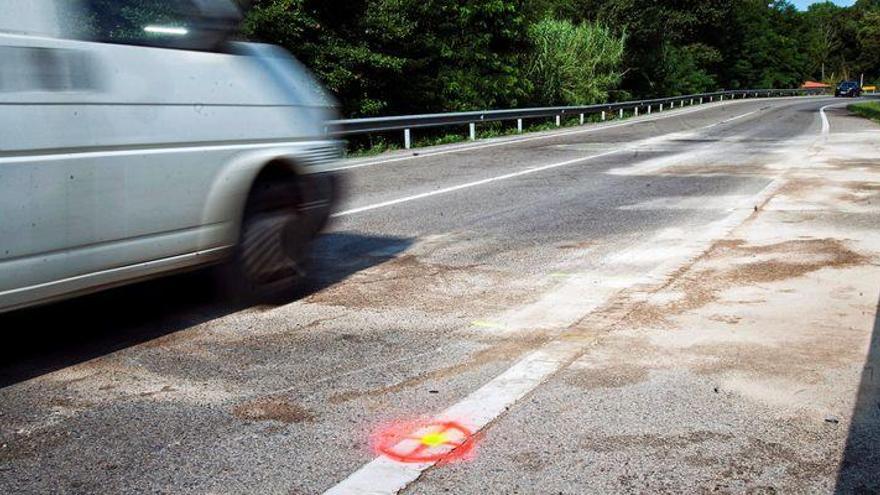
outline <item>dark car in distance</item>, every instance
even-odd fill
[[[861,88],[858,82],[852,81],[844,81],[839,84],[835,93],[835,97],[857,97],[861,96]]]

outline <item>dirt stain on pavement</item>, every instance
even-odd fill
[[[596,241],[583,241],[581,242],[565,244],[557,246],[559,250],[575,250],[590,249],[596,245]]]
[[[648,434],[617,435],[599,436],[591,439],[582,445],[585,449],[597,452],[607,452],[631,449],[642,449],[647,448],[668,451],[679,450],[710,442],[714,443],[733,440],[735,436],[731,434],[709,431],[693,431],[674,435]]]
[[[17,432],[13,434],[4,434],[0,440],[0,464],[28,458],[37,458],[46,452],[60,447],[69,443],[72,439],[68,433],[56,428],[41,430],[33,433]]]
[[[521,355],[528,350],[538,347],[546,341],[546,337],[535,337],[527,339],[505,341],[475,353],[462,362],[423,373],[392,385],[368,390],[354,390],[336,393],[330,397],[329,401],[333,404],[341,404],[353,400],[365,397],[376,397],[398,392],[415,387],[431,381],[444,379],[482,366],[494,362],[513,359]]]
[[[544,454],[534,451],[526,451],[511,455],[510,458],[517,466],[530,472],[539,472],[543,470],[547,467],[553,465],[553,459],[545,453]]]
[[[705,176],[713,176],[717,175],[730,176],[765,176],[773,174],[773,170],[762,165],[726,164],[716,164],[700,165],[696,164],[694,165],[676,165],[667,167],[659,171],[659,175],[686,176],[692,175]]]
[[[644,382],[649,378],[649,371],[645,368],[636,366],[620,365],[615,365],[606,368],[594,369],[579,369],[567,377],[566,381],[570,384],[588,390],[604,388],[619,388]]]
[[[692,311],[717,301],[724,290],[734,287],[752,284],[776,282],[800,277],[819,270],[831,268],[842,269],[870,263],[870,259],[848,248],[843,241],[833,239],[808,239],[790,241],[768,245],[749,245],[741,240],[726,240],[717,242],[702,258],[707,268],[683,273],[667,290],[678,291],[680,297],[661,304],[650,302],[639,304],[624,320],[624,325],[651,326],[667,326],[669,317]]]
[[[358,309],[367,308],[392,308],[401,307],[414,308],[426,311],[435,311],[439,307],[484,313],[500,310],[527,299],[533,295],[531,289],[519,288],[505,280],[506,274],[480,264],[450,265],[427,262],[414,255],[408,254],[359,273],[340,283],[308,297],[305,302]],[[500,285],[506,290],[498,291]]]
[[[238,405],[233,408],[232,412],[235,417],[243,420],[252,421],[275,421],[289,424],[294,423],[313,422],[317,417],[310,411],[297,404],[291,402],[286,398],[279,396],[270,396],[256,399]]]

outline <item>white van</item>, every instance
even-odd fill
[[[334,103],[300,64],[278,47],[232,41],[241,14],[230,0],[0,0],[0,312],[65,298],[168,273],[211,264],[223,264],[227,280],[243,294],[265,294],[289,286],[298,276],[306,247],[325,224],[339,186],[328,165],[340,156],[342,144],[325,136],[324,122],[334,117]]]

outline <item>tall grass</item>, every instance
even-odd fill
[[[852,112],[865,118],[873,120],[880,123],[880,102],[865,102],[863,103],[853,104],[848,106],[848,109]]]
[[[625,49],[626,35],[616,35],[608,28],[596,23],[573,24],[569,21],[547,18],[530,26],[528,35],[534,48],[527,62],[526,75],[537,103],[544,105],[581,105],[607,101],[608,91],[619,85],[622,75],[619,69]]]

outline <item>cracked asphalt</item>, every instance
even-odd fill
[[[235,308],[218,299],[206,273],[191,273],[0,316],[0,326],[10,337],[0,364],[0,493],[323,493],[376,459],[375,438],[387,426],[430,420],[486,387],[537,349],[566,348],[569,357],[484,424],[475,424],[474,450],[462,459],[421,468],[402,493],[588,493],[592,492],[877,493],[880,484],[880,126],[850,115],[838,99],[809,97],[733,101],[538,134],[383,155],[344,163],[348,194],[335,221],[316,243],[308,279],[285,305]],[[376,478],[375,493],[393,493],[384,479]],[[825,108],[831,131],[823,135],[820,109]],[[502,383],[491,397],[502,400],[511,389]]]

